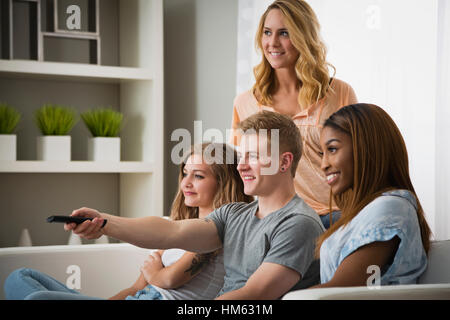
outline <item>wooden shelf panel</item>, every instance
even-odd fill
[[[3,74],[19,76],[22,78],[39,78],[62,79],[86,81],[114,82],[118,83],[129,80],[152,80],[152,73],[150,69],[146,68],[117,67],[113,66],[102,66],[90,64],[72,63],[48,62],[44,62],[25,60],[0,60],[0,75]]]
[[[68,162],[62,161],[0,161],[0,173],[152,173],[154,169],[153,163],[132,161],[110,162],[78,161],[72,161]]]

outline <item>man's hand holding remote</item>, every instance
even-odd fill
[[[94,209],[83,207],[72,212],[71,216],[86,217],[93,218],[93,221],[88,220],[82,223],[77,225],[78,224],[72,223],[64,224],[64,229],[67,231],[72,231],[76,234],[83,238],[90,239],[97,239],[103,235],[102,228],[103,223],[105,218],[103,217],[101,213]]]

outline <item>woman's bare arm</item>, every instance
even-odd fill
[[[386,241],[373,242],[360,248],[345,258],[337,269],[332,279],[328,282],[313,287],[311,288],[332,287],[363,286],[367,286],[367,280],[372,275],[367,273],[368,267],[373,265],[378,266],[381,270],[392,261],[398,248],[400,241],[399,237],[394,237],[392,240]]]
[[[171,265],[166,267],[163,267],[160,254],[153,255],[149,261],[148,259],[141,270],[145,277],[148,283],[152,284],[165,289],[175,289],[189,282],[206,266],[214,255],[215,252],[203,254],[190,252],[186,252],[180,259]]]

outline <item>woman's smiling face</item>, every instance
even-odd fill
[[[339,130],[334,129],[331,127],[324,127],[321,133],[320,142],[322,153],[322,161],[321,168],[325,174],[327,182],[330,186],[334,195],[338,195],[353,187],[354,169],[353,152],[352,139],[349,135]]]
[[[214,198],[218,188],[218,182],[212,171],[210,166],[204,162],[202,156],[193,154],[187,160],[183,170],[183,178],[180,184],[180,187],[185,197],[185,205],[191,207],[208,208],[213,207]]]
[[[263,33],[261,41],[264,54],[267,60],[274,69],[285,68],[294,68],[299,56],[299,53],[290,40],[289,33],[284,23],[284,19],[280,9],[272,9],[267,15],[265,20]]]

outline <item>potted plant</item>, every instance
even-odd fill
[[[119,133],[122,128],[123,114],[117,111],[115,111],[109,108],[101,108],[99,109],[87,111],[81,114],[81,117],[93,137],[89,138],[88,143],[88,160],[93,161],[120,161],[120,140]]]
[[[0,160],[15,161],[17,156],[17,143],[16,145],[17,138],[14,132],[21,118],[21,114],[14,108],[10,106],[5,103],[0,103]]]
[[[35,118],[37,126],[41,132],[42,136],[37,137],[37,159],[40,160],[51,161],[55,160],[62,161],[71,161],[71,138],[69,133],[78,121],[75,110],[74,109],[59,105],[46,104],[35,112]]]

